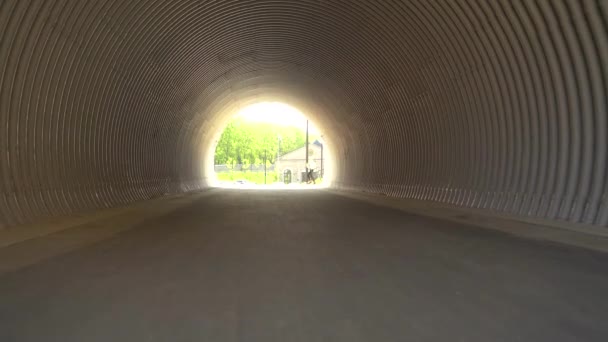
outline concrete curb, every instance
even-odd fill
[[[146,221],[161,217],[190,204],[197,200],[216,193],[212,188],[201,192],[197,192],[174,195],[136,203],[127,207],[104,210],[91,213],[51,219],[45,222],[0,231],[0,275],[34,264],[46,259],[69,252],[96,242],[111,238],[122,232],[135,228]]]
[[[608,230],[601,227],[583,224],[511,216],[500,213],[490,212],[486,210],[456,207],[434,202],[390,197],[380,194],[329,189],[325,191],[352,199],[364,201],[368,203],[400,210],[411,214],[428,217],[495,230],[525,238],[546,241],[608,253]]]

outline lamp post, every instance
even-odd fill
[[[277,178],[280,182],[282,176],[281,171],[279,167],[280,156],[281,140],[282,139],[280,134],[277,135],[278,140],[277,157],[276,155],[275,166],[275,173],[278,173]]]
[[[280,134],[278,136],[277,134],[278,142],[277,157],[277,161],[279,160],[281,144],[282,138]]]
[[[309,162],[309,122],[307,119],[306,124],[306,147],[305,151],[306,159],[306,181],[308,184],[309,180],[309,168],[308,170]]]
[[[324,145],[325,144],[321,143],[321,164],[320,177],[323,177],[324,173],[324,164],[323,166],[324,158],[323,154],[324,152]]]

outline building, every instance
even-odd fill
[[[292,182],[302,182],[306,171],[306,149],[304,145],[303,147],[279,156],[278,160],[276,162],[276,170],[280,173],[282,182],[283,180],[283,176],[286,171],[290,171],[292,175]],[[324,157],[323,144],[317,140],[309,144],[309,160],[313,160],[316,164],[315,174],[318,179],[323,173],[323,162]]]

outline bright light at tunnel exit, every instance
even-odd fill
[[[306,130],[306,118],[300,111],[293,107],[283,103],[277,102],[264,102],[260,103],[254,104],[240,110],[236,116],[236,118],[241,118],[246,121],[253,122],[263,122],[275,124],[283,126],[289,126],[299,128],[302,130]],[[309,121],[309,133],[312,135],[319,136],[320,134],[316,127]]]
[[[217,169],[213,171],[212,185],[217,187],[238,188],[251,188],[274,189],[288,188],[291,189],[307,189],[324,188],[328,186],[328,177],[331,167],[329,162],[330,158],[330,152],[327,147],[323,134],[301,111],[287,104],[279,102],[262,102],[253,104],[238,110],[237,114],[233,116],[232,120],[240,120],[247,123],[266,123],[278,126],[295,128],[305,133],[308,120],[309,146],[309,150],[318,149],[321,143],[323,152],[314,157],[308,157],[316,160],[311,163],[319,170],[323,169],[326,177],[316,180],[316,184],[308,184],[300,179],[302,170],[286,164],[289,163],[286,159],[294,158],[291,153],[285,154],[286,150],[282,152],[278,162],[274,160],[269,162],[280,164],[278,171],[268,171],[268,175],[272,172],[278,172],[280,181],[273,183],[269,182],[263,185],[248,183],[242,184],[238,181],[233,182],[219,181]],[[294,168],[290,185],[285,184],[283,175],[284,169],[291,169]],[[321,172],[315,172],[318,176]],[[306,162],[302,162],[301,167]],[[305,152],[301,153],[305,156]]]

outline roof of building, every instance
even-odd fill
[[[285,153],[280,155],[281,158],[287,155],[292,154],[295,152],[297,152],[305,148],[305,146],[302,146],[296,149]],[[310,145],[314,145],[319,147],[323,147],[323,144],[318,140],[313,141],[315,142],[310,143]]]

